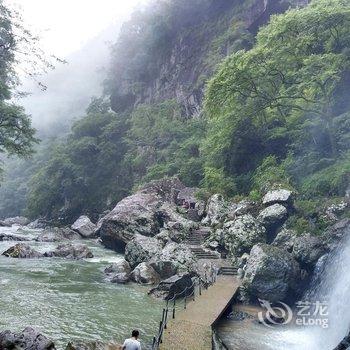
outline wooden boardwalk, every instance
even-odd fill
[[[203,290],[201,296],[197,296],[195,301],[189,302],[186,309],[180,310],[176,312],[176,318],[168,321],[167,329],[164,330],[163,338],[163,342],[160,346],[161,350],[212,350],[212,325],[218,320],[232,300],[240,284],[240,280],[235,276],[218,275],[216,282],[206,290]]]

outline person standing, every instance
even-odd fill
[[[122,350],[141,350],[141,345],[139,339],[138,341],[139,335],[139,331],[137,330],[133,330],[132,333],[132,337],[125,340],[123,346],[122,345]]]

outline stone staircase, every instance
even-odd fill
[[[219,259],[219,255],[215,253],[205,249],[202,246],[204,242],[210,231],[208,229],[202,228],[200,229],[194,230],[191,234],[184,242],[186,244],[190,246],[190,249],[197,259]]]
[[[206,250],[201,247],[190,247],[190,249],[197,259],[218,259],[220,258],[217,253],[216,255],[215,253],[208,250]]]
[[[191,233],[188,238],[184,241],[184,243],[192,246],[199,246],[203,244],[205,240],[205,238],[209,235],[210,231],[209,229],[205,228],[200,228],[191,232]]]

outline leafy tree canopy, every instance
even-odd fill
[[[347,141],[350,131],[348,123],[340,123],[349,109],[350,57],[350,4],[345,0],[315,0],[306,8],[289,10],[285,14],[273,16],[270,23],[258,33],[255,46],[250,51],[240,51],[232,55],[223,62],[220,69],[208,85],[206,96],[205,107],[209,120],[209,131],[203,147],[203,153],[206,159],[206,183],[209,188],[213,173],[222,178],[222,187],[225,188],[224,179],[232,178],[231,192],[247,192],[255,186],[252,178],[257,168],[264,163],[266,157],[274,157],[278,164],[286,163],[288,174],[292,175],[294,184],[302,182],[304,178],[338,162],[340,157],[348,157],[348,145]],[[286,174],[285,170],[281,170],[281,174]],[[255,177],[255,184],[259,182]]]

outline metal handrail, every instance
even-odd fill
[[[212,269],[208,280],[206,272],[204,276],[205,278],[204,283],[201,277],[195,277],[192,282],[190,286],[185,287],[181,292],[174,294],[172,298],[166,300],[166,305],[163,309],[161,321],[159,323],[159,328],[157,336],[153,337],[152,350],[158,350],[159,346],[162,342],[162,339],[164,331],[167,327],[168,316],[169,312],[169,304],[172,303],[172,314],[172,318],[175,319],[176,301],[180,298],[177,298],[185,293],[185,295],[180,301],[184,301],[184,309],[188,308],[187,307],[187,298],[192,297],[194,302],[195,300],[196,286],[198,281],[199,295],[201,295],[203,286],[206,289],[211,285],[216,282],[217,274],[218,270]],[[192,290],[188,296],[186,292],[190,289]]]

